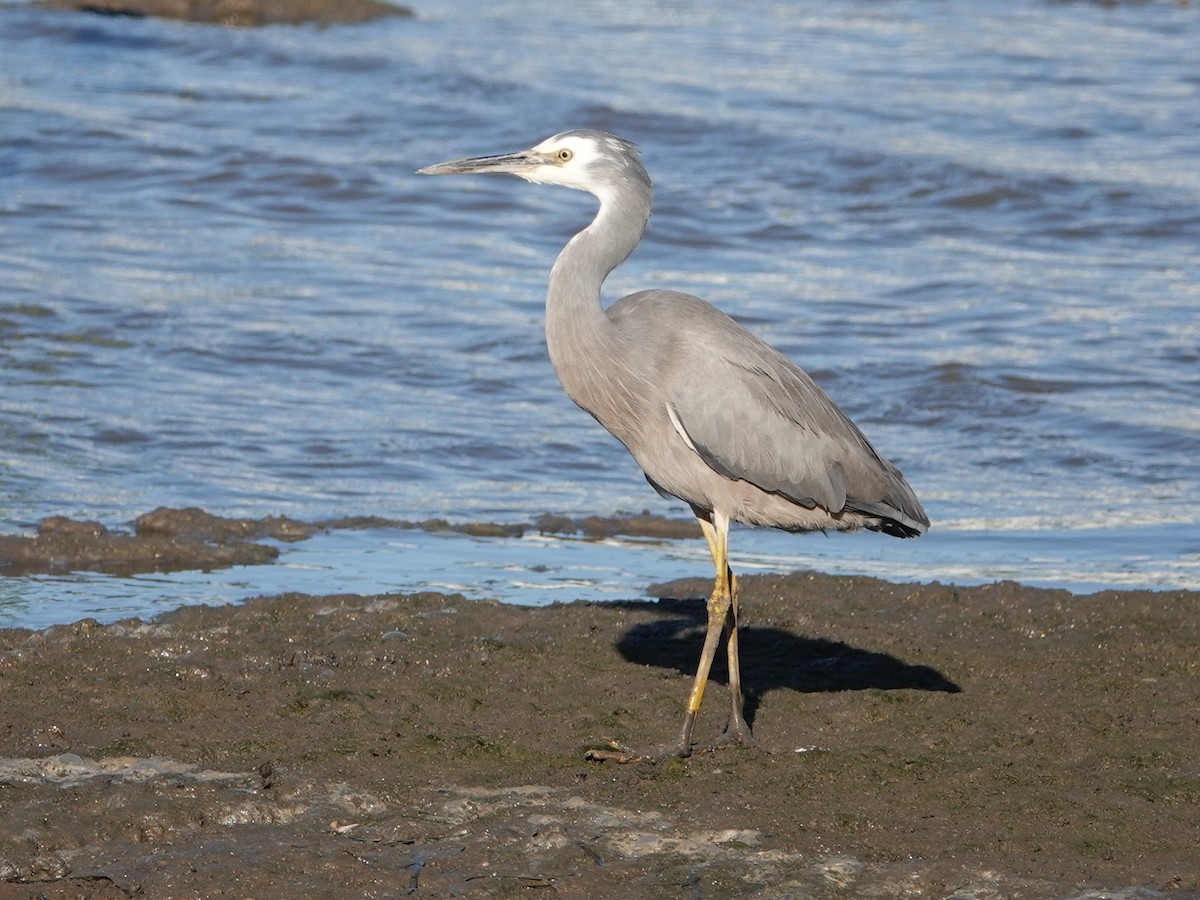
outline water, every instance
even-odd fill
[[[656,215],[644,245],[609,282],[609,297],[654,285],[685,288],[718,304],[806,366],[917,488],[936,527],[920,542],[739,532],[732,551],[739,567],[822,569],[965,582],[1008,578],[1085,590],[1103,586],[1200,587],[1200,15],[1194,5],[964,2],[683,4],[453,2],[417,9],[418,18],[351,27],[238,30],[0,6],[0,531],[17,532],[54,513],[120,524],[156,506],[198,506],[223,515],[529,521],[544,511],[576,515],[682,511],[652,493],[622,448],[564,398],[546,358],[541,329],[544,280],[555,253],[595,208],[585,195],[503,179],[426,179],[413,170],[444,158],[520,148],[567,127],[602,127],[638,140],[657,187]],[[452,584],[467,593],[527,601],[638,594],[650,580],[708,572],[703,545],[478,540],[366,531],[290,546],[275,568],[130,579],[33,577],[0,581],[0,624],[46,623],[282,590],[381,590]]]

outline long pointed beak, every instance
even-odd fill
[[[427,166],[417,170],[417,174],[437,175],[487,173],[503,173],[522,174],[542,164],[543,160],[528,150],[505,154],[449,161]]]

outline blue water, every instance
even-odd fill
[[[902,542],[872,535],[805,538],[741,530],[732,549],[738,568],[818,568],[910,579],[974,582],[1005,578],[1088,591],[1100,586],[1200,587],[1200,8],[1188,4],[769,2],[751,4],[461,2],[414,6],[418,17],[350,27],[234,30],[153,20],[112,19],[0,3],[0,531],[24,532],[47,514],[97,519],[114,528],[157,506],[199,506],[221,515],[530,521],[540,513],[684,512],[653,494],[621,447],[563,397],[545,354],[541,323],[545,278],[556,251],[595,208],[586,195],[504,179],[426,179],[413,170],[441,159],[521,148],[568,127],[601,127],[638,140],[658,191],[655,216],[643,247],[611,278],[609,297],[644,287],[682,287],[719,305],[802,363],[905,473],[935,522],[927,538]],[[653,580],[709,572],[702,542],[486,541],[391,532],[334,533],[288,548],[276,567],[131,579],[94,577],[0,579],[0,624],[44,624],[90,614],[109,617],[277,590],[379,590],[456,584],[465,594],[523,601],[638,594]]]

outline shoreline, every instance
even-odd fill
[[[352,516],[310,522],[279,515],[251,518],[218,516],[198,508],[158,508],[116,528],[91,520],[77,520],[62,516],[48,516],[35,525],[34,534],[0,534],[0,577],[92,571],[124,576],[157,572],[222,569],[235,566],[269,564],[278,558],[278,549],[260,542],[264,538],[286,543],[301,542],[320,532],[377,528],[453,533],[476,537],[519,537],[527,533],[580,536],[591,541],[617,536],[669,539],[697,539],[702,535],[694,519],[677,519],[649,514],[575,518],[547,513],[528,523],[507,524],[484,522],[451,523],[444,519],[396,520],[373,516]]]

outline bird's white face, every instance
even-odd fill
[[[512,173],[532,183],[559,185],[590,192],[604,200],[612,188],[611,179],[604,178],[602,163],[620,152],[620,147],[605,145],[616,140],[599,133],[564,132],[547,139],[527,150],[502,155],[472,158],[441,163],[418,170],[422,174]]]
[[[578,189],[595,192],[597,185],[593,176],[589,174],[593,164],[599,161],[602,155],[598,140],[589,136],[567,133],[549,138],[527,151],[530,156],[540,161],[540,164],[514,173],[533,183],[555,184]]]

